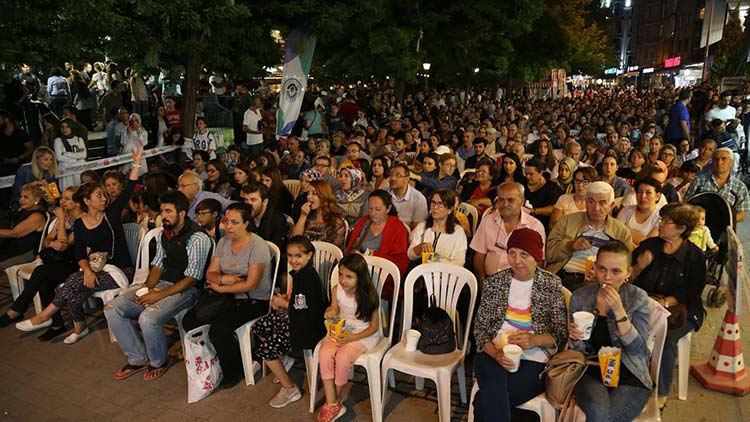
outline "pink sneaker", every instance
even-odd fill
[[[319,413],[317,418],[318,422],[331,422],[335,421],[345,414],[347,410],[340,402],[331,406],[327,404],[324,404]]]

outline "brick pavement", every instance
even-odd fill
[[[229,390],[220,391],[197,403],[186,404],[186,377],[183,362],[177,362],[161,380],[145,382],[137,376],[121,381],[112,379],[112,373],[125,363],[117,345],[110,344],[105,323],[100,311],[88,317],[95,330],[89,336],[73,346],[64,345],[61,338],[50,344],[41,344],[36,339],[37,333],[22,333],[11,327],[0,330],[0,380],[0,421],[26,422],[147,421],[219,421],[242,420],[314,421],[315,417],[307,411],[308,395],[284,409],[273,409],[266,403],[278,390],[269,375],[254,386],[239,385]],[[691,376],[687,401],[676,400],[676,373],[675,384],[662,420],[689,422],[729,422],[750,420],[750,396],[742,398],[706,390]],[[433,384],[428,381],[423,391],[415,391],[412,377],[398,376],[396,391],[388,394],[385,415],[387,421],[437,421],[437,400]],[[350,409],[342,421],[370,421],[369,394],[364,371],[357,369],[346,405]],[[693,338],[691,357],[693,362],[707,359],[724,316],[724,309],[710,309],[705,325]],[[455,421],[466,421],[467,407],[459,403],[457,382],[454,375],[452,391],[452,414]],[[742,344],[746,361],[750,353],[750,315],[746,314],[741,319]],[[4,312],[12,301],[5,273],[0,273],[0,312]],[[297,385],[303,385],[304,365],[299,358],[291,374]],[[750,230],[741,227],[740,238],[750,241]],[[175,342],[178,336],[172,331],[171,338]],[[525,414],[513,419],[529,419]]]

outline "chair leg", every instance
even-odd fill
[[[38,293],[34,297],[33,301],[36,315],[42,312],[44,308],[41,303],[41,299]]]
[[[467,397],[465,371],[464,363],[462,362],[457,368],[457,372],[460,394],[461,402],[466,405],[467,402]]]
[[[391,388],[395,388],[396,387],[395,376],[394,372],[392,371],[391,370],[388,374],[388,377],[387,377]]]
[[[468,414],[468,418],[467,422],[474,422],[474,410],[473,403],[476,395],[478,391],[478,385],[476,381],[474,381],[472,387],[470,397]]]
[[[237,331],[243,366],[244,375],[245,377],[246,385],[255,385],[253,366],[252,348],[251,339],[251,332],[250,327],[242,326]]]
[[[424,387],[424,378],[420,377],[415,377],[415,389],[419,391],[422,391]]]
[[[17,267],[14,266],[10,268],[4,269],[8,279],[12,297],[14,301],[17,299],[23,289],[24,284],[23,279],[19,280]]]
[[[375,361],[376,362],[369,362],[365,367],[367,374],[371,405],[373,422],[382,422],[383,419],[382,414],[382,407],[381,400],[382,398],[380,394],[382,389],[381,380],[381,375],[379,366],[379,362]]]
[[[310,353],[309,360],[307,356],[308,350],[305,351],[305,359],[307,368],[309,383],[309,393],[310,395],[309,412],[314,414],[317,401],[317,389],[319,358],[318,354],[320,348],[316,348],[314,352]]]
[[[439,372],[435,381],[437,389],[438,402],[439,420],[441,422],[450,422],[451,418],[451,373],[447,373]]]
[[[678,396],[679,400],[686,400],[687,398],[689,375],[690,356],[691,338],[691,333],[689,333],[679,340],[677,344],[678,350]]]

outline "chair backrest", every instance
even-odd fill
[[[382,333],[384,337],[391,338],[393,333],[393,323],[395,320],[395,310],[396,312],[401,279],[398,267],[391,261],[384,258],[373,256],[366,256],[365,259],[370,270],[371,279],[375,286],[380,300],[380,323],[381,331],[388,331]],[[388,310],[389,304],[381,295],[383,286],[390,276],[394,284],[393,301],[390,311]]]
[[[154,228],[145,234],[140,241],[137,256],[135,262],[135,273],[132,284],[137,284],[145,282],[149,272],[149,268],[151,260],[149,246],[150,242],[160,236],[163,231],[163,228]]]
[[[47,236],[56,226],[56,224],[51,224],[58,219],[52,217],[49,212],[45,212],[45,223],[43,227],[42,235],[37,249],[37,253],[41,251],[44,247],[44,241]]]
[[[476,207],[466,202],[462,202],[459,207],[459,210],[465,215],[466,215],[469,220],[472,236],[476,233],[479,217],[478,211]]]
[[[470,298],[469,311],[462,331],[464,335],[464,339],[457,339],[464,354],[466,353],[470,328],[477,294],[477,281],[473,273],[466,269],[455,264],[443,263],[426,263],[415,267],[408,275],[405,282],[403,313],[402,338],[406,338],[406,332],[411,328],[414,297],[414,287],[417,280],[422,277],[424,281],[428,297],[434,294],[438,306],[446,311],[454,320],[456,325],[457,307],[459,297],[465,286],[469,288]]]
[[[135,263],[137,261],[138,253],[140,242],[144,235],[145,235],[146,231],[141,225],[134,223],[127,223],[123,224],[123,228],[128,248],[129,253],[131,258],[131,262]]]
[[[283,184],[290,193],[296,199],[299,193],[300,189],[300,182],[299,180],[291,179],[286,179],[288,180],[283,180]]]
[[[653,341],[653,348],[651,352],[650,367],[650,375],[655,384],[653,389],[658,391],[658,383],[661,360],[667,332],[667,317],[670,313],[653,299],[649,298],[651,309],[649,331],[647,342]]]
[[[494,211],[494,206],[490,206],[484,211],[481,218],[484,218],[490,214]]]
[[[322,287],[323,291],[330,301],[331,279],[331,275],[334,268],[343,257],[343,253],[339,247],[331,243],[320,241],[313,241],[312,243],[315,248],[315,254],[313,264],[320,277],[323,284]]]
[[[379,299],[380,297],[379,310],[379,320],[381,333],[384,337],[391,338],[394,327],[395,315],[400,287],[400,273],[397,266],[392,262],[384,258],[372,256],[366,256],[365,259],[369,268],[372,281],[376,288]],[[393,303],[391,309],[388,311],[388,302],[381,297],[382,289],[389,276],[393,279],[394,283]],[[330,288],[329,295],[333,288],[338,284],[339,272],[339,266],[335,265],[331,273]],[[385,321],[384,315],[389,315]]]
[[[346,245],[348,241],[348,237],[350,233],[350,229],[348,221],[345,218],[343,221],[346,229],[345,232],[344,246],[345,245]]]
[[[277,281],[278,270],[280,263],[281,258],[281,254],[279,248],[275,244],[270,241],[265,241],[270,250],[273,268],[272,269],[272,279],[271,292],[269,298],[269,312],[271,312],[272,308],[270,303],[270,299],[272,299],[274,294]]]

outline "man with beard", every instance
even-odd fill
[[[244,202],[248,204],[252,207],[252,213],[254,228],[252,231],[260,236],[265,240],[271,241],[282,251],[286,251],[286,240],[288,229],[284,215],[280,212],[272,208],[268,207],[270,193],[267,187],[261,183],[253,182],[242,188],[241,196],[244,198]]]
[[[163,228],[161,236],[157,237],[157,251],[145,283],[131,286],[103,308],[110,329],[129,362],[114,374],[115,379],[121,380],[145,369],[143,379],[149,381],[157,379],[164,375],[171,363],[167,351],[167,340],[162,326],[181,311],[192,307],[198,297],[198,288],[205,277],[205,267],[211,251],[212,243],[207,234],[195,223],[187,217],[188,200],[180,191],[170,191],[160,196],[160,206]],[[139,333],[132,320],[137,320],[143,333]],[[142,288],[147,288],[144,294]]]

